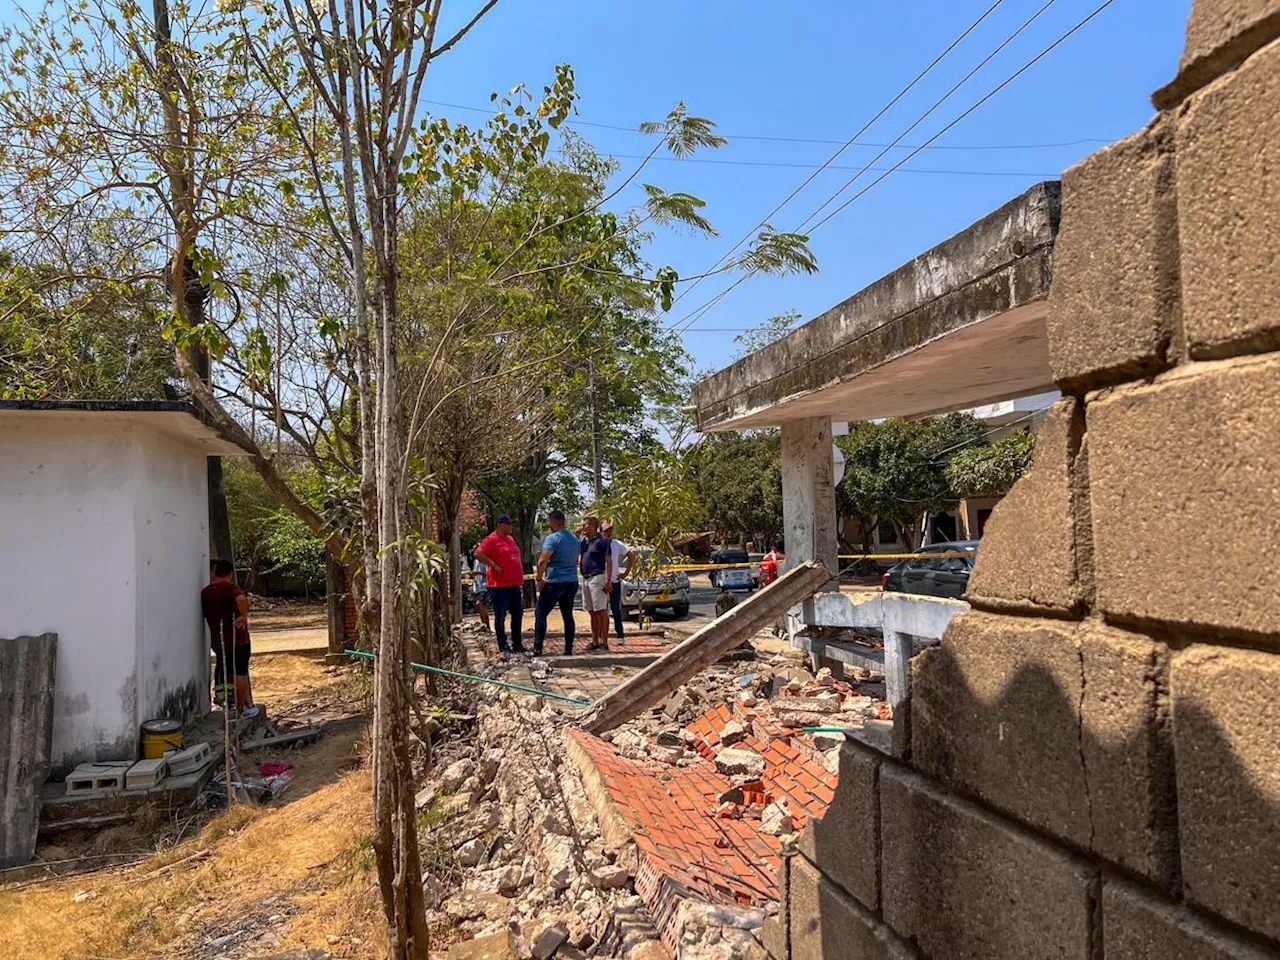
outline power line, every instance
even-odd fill
[[[655,156],[651,158],[641,155],[609,153],[604,153],[600,156],[617,159],[634,159],[638,160],[651,159],[656,161],[756,167],[770,167],[804,169],[821,169],[820,165],[816,164],[719,159],[713,158]],[[918,168],[906,168],[901,171],[907,173],[951,175],[1038,177],[1045,178],[1056,178],[1059,173]],[[836,165],[828,165],[824,169],[846,171],[853,170],[878,172],[890,169],[886,167],[860,167]]]
[[[1057,0],[1047,0],[999,44],[941,96],[923,113],[895,138],[892,144],[882,150],[843,184],[813,212],[800,223],[795,232],[799,232],[829,204],[870,169],[871,165],[885,156],[892,147],[897,146],[901,141],[988,64],[1050,8]]]
[[[781,202],[777,205],[715,261],[710,269],[701,272],[691,285],[680,292],[673,302],[673,306],[696,288],[703,278],[721,267],[737,249],[802,191],[828,166],[836,161],[840,155],[893,107],[946,57],[996,9],[1000,6],[1003,0],[995,0],[992,4],[904,87],[882,107],[842,145],[828,157],[823,166],[814,171]]]
[[[1070,141],[1016,144],[975,144],[953,145],[934,144],[928,148],[933,150],[962,151],[1052,149],[1095,144],[1111,144],[1114,139],[1088,137]],[[752,141],[828,145],[841,145],[847,142],[842,140],[807,137],[749,134],[719,134],[731,141]],[[639,133],[639,124],[631,126],[575,119],[565,121],[563,126],[582,126],[633,133]],[[422,103],[493,116],[494,109],[442,101],[424,99]],[[887,144],[861,141],[848,144],[854,147],[879,148]],[[916,144],[898,144],[903,149],[911,149]]]
[[[843,210],[893,173],[925,147],[958,124],[1050,52],[1086,25],[1115,1],[1106,0],[1038,54],[918,147],[875,180],[839,206],[811,228],[810,233],[814,232]],[[744,275],[718,294],[698,307],[687,317],[670,326],[678,331],[683,323],[683,333],[748,277]]]
[[[1006,87],[1054,49],[1081,29],[1112,4],[1116,0],[1106,0],[1069,30],[958,116],[948,123],[931,138],[924,145],[943,135]],[[811,228],[811,232],[815,231],[891,174],[899,167],[918,153],[925,146],[921,145],[891,168],[828,214]]]

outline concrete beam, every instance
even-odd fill
[[[1052,388],[1044,307],[1052,270],[1052,250],[1058,228],[1060,193],[1057,181],[1041,184],[773,344],[751,354],[696,385],[692,394],[699,431],[758,428],[818,416],[838,421],[922,415],[1020,396]]]
[[[796,566],[766,588],[757,592],[693,634],[687,639],[583,712],[577,724],[588,733],[598,734],[614,728],[659,703],[681,685],[767,625],[777,620],[790,608],[811,596],[831,579],[831,574],[823,564],[809,562]]]

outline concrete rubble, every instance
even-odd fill
[[[436,783],[419,792],[418,803],[428,822],[444,820],[422,835],[421,842],[451,856],[459,867],[449,890],[433,875],[426,891],[432,923],[445,922],[472,941],[511,936],[516,958],[544,960],[553,957],[631,957],[644,943],[656,943],[656,934],[648,922],[619,927],[614,919],[643,909],[633,891],[635,852],[631,845],[609,846],[573,763],[567,761],[560,731],[566,716],[544,702],[521,694],[485,692],[477,709],[476,738],[457,759],[444,766]]]
[[[474,741],[451,745],[449,756],[437,758],[435,780],[419,793],[418,805],[433,828],[423,832],[421,841],[457,867],[426,881],[432,923],[446,923],[467,940],[506,945],[519,960],[583,957],[616,957],[625,960],[680,960],[763,960],[757,930],[777,905],[764,888],[755,904],[706,902],[702,893],[684,896],[658,920],[650,914],[651,894],[636,895],[641,862],[630,826],[617,823],[617,811],[601,810],[600,786],[584,786],[578,756],[568,757],[564,729],[572,726],[577,707],[492,688],[480,690]],[[797,726],[856,728],[890,718],[879,677],[847,682],[824,670],[812,675],[795,655],[786,654],[716,664],[677,689],[665,701],[598,737],[599,748],[674,778],[708,769],[729,780],[729,787],[699,815],[744,821],[773,846],[774,856],[793,848],[799,830],[824,808],[798,810],[786,794],[766,793],[764,744],[795,735],[809,758],[835,777],[843,733],[801,734]],[[726,712],[710,745],[695,723],[719,710]],[[764,876],[772,869],[757,848],[738,852]]]

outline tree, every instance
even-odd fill
[[[675,554],[675,543],[683,533],[697,529],[702,520],[702,506],[678,459],[668,454],[639,457],[619,469],[607,495],[591,506],[595,513],[614,522],[616,535],[631,545],[652,547],[658,555],[669,557]]]
[[[1034,456],[1035,436],[1028,431],[1018,430],[1007,434],[989,445],[969,446],[953,452],[945,467],[945,476],[956,498],[989,497],[1002,497],[1028,469]]]
[[[71,289],[46,284],[53,267],[24,268],[0,257],[0,371],[0,399],[125,400],[162,399],[179,375],[170,349],[160,337],[163,321],[163,301],[146,291],[120,287],[107,281],[91,280],[73,285]]]
[[[744,540],[758,535],[768,543],[782,531],[781,447],[779,434],[774,430],[751,433],[718,433],[705,435],[687,454],[687,468],[709,524],[733,539]]]
[[[865,422],[851,424],[848,436],[836,439],[845,457],[845,474],[836,492],[840,513],[860,517],[865,525],[878,520],[893,524],[899,540],[913,550],[920,546],[921,516],[950,506],[958,499],[948,483],[944,468],[947,451],[985,439],[982,423],[968,414],[949,414],[943,417],[915,421],[892,419],[877,423]]]
[[[733,341],[740,346],[734,355],[735,360],[761,349],[787,336],[792,330],[795,324],[801,320],[802,316],[798,311],[791,310],[781,314],[769,317],[757,326],[735,336]]]

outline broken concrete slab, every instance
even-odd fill
[[[768,586],[714,620],[585,711],[579,719],[580,726],[589,732],[598,734],[611,729],[657,704],[696,674],[717,661],[720,656],[780,617],[791,607],[816,593],[830,580],[830,572],[820,563],[808,562],[799,565]]]
[[[745,776],[757,778],[763,774],[765,766],[765,759],[758,753],[750,749],[724,748],[715,757],[716,768],[723,774],[727,776]]]

